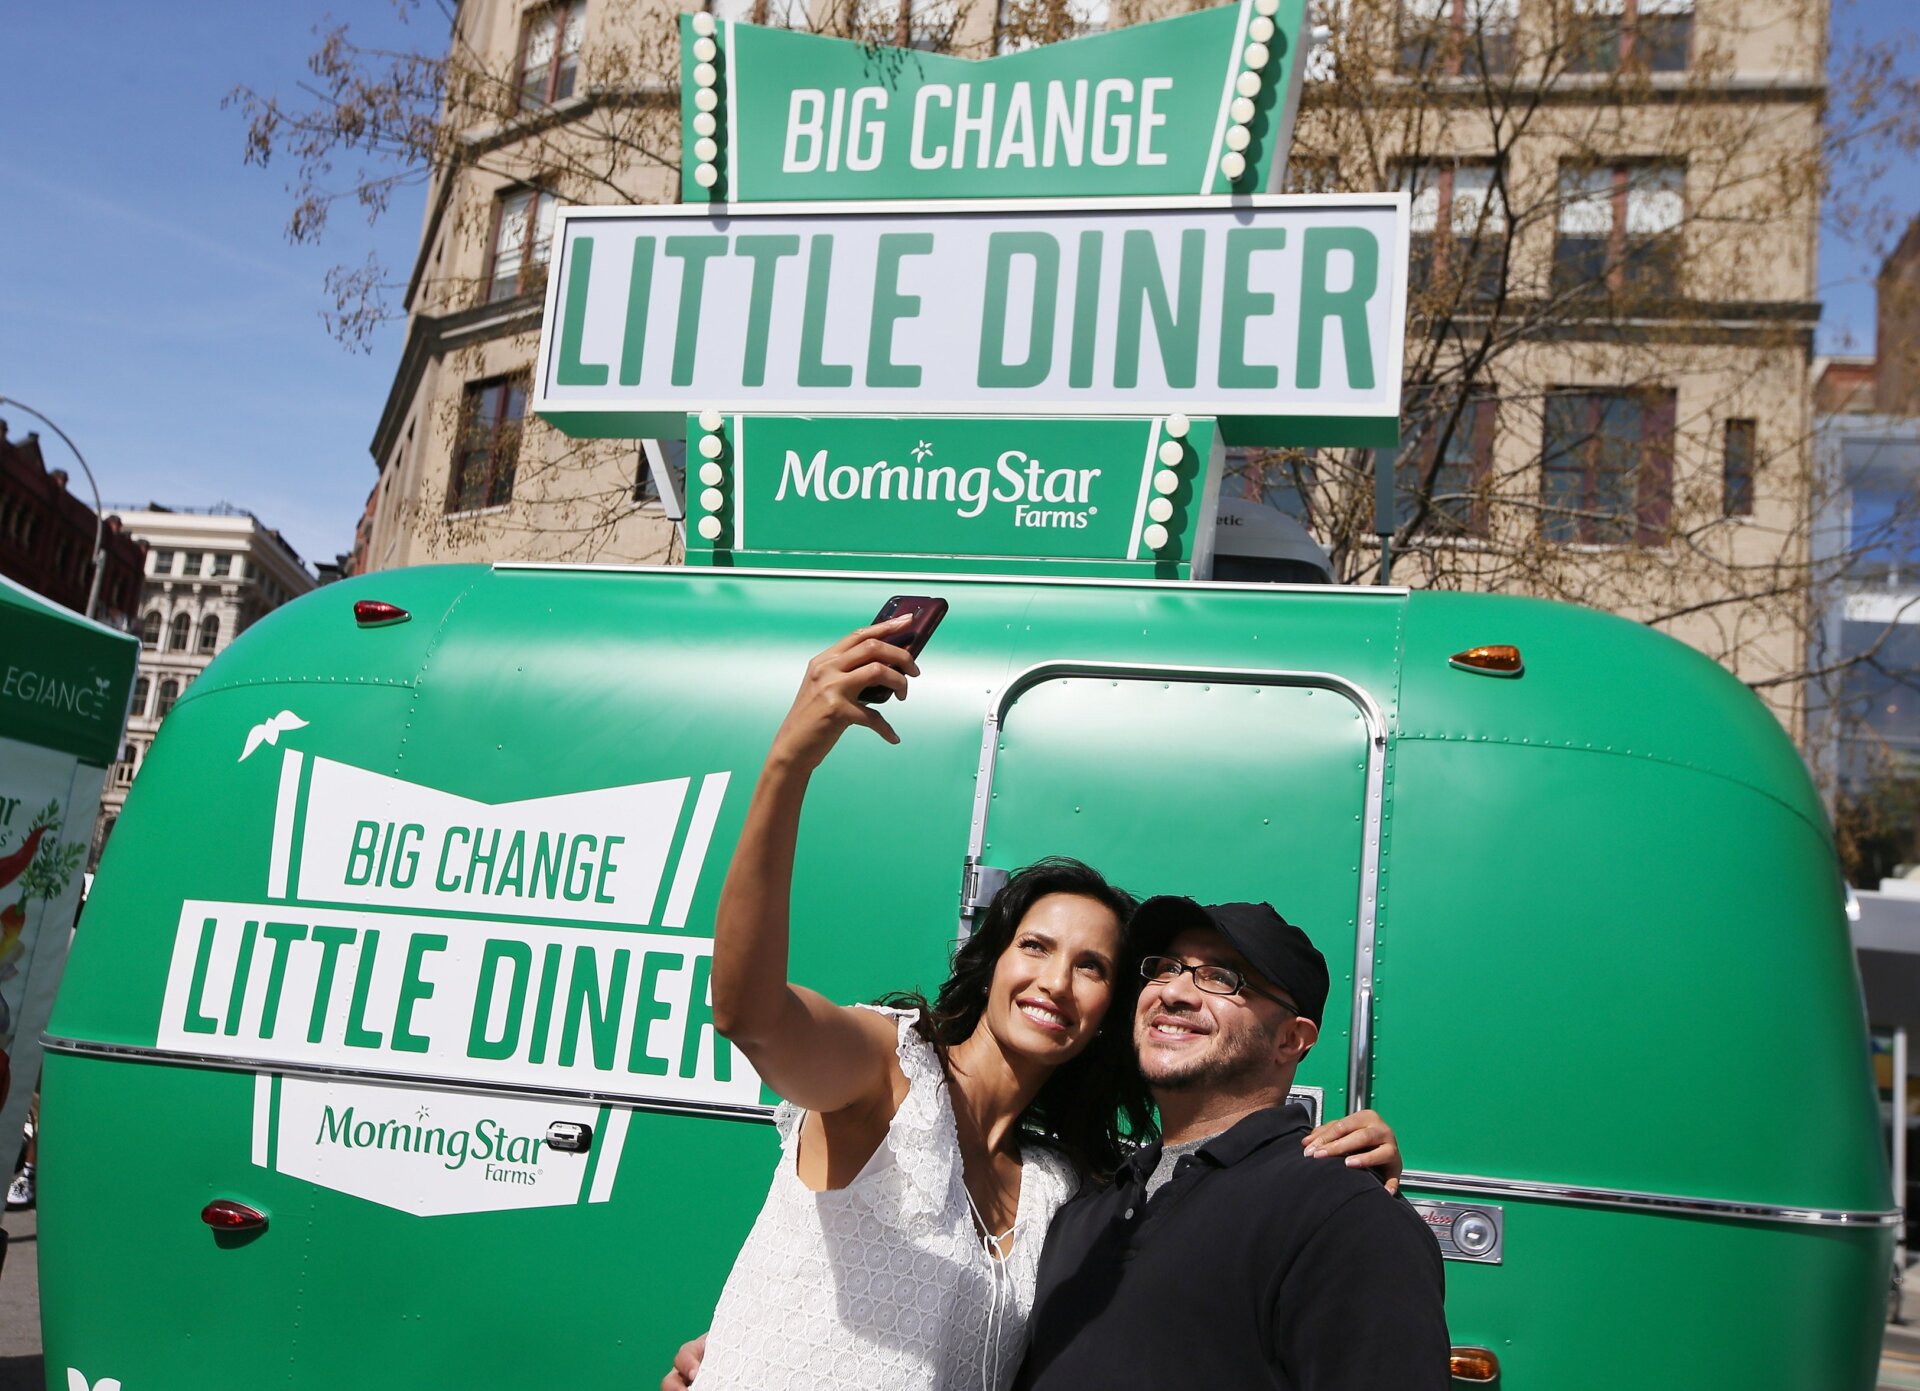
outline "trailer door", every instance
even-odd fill
[[[1267,901],[1309,933],[1328,960],[1331,984],[1320,1043],[1301,1067],[1296,1087],[1323,1100],[1324,1114],[1337,1116],[1365,1103],[1384,736],[1379,709],[1363,690],[1328,674],[1160,668],[1064,662],[1029,668],[1000,693],[986,721],[972,830],[968,898],[981,907],[1006,871],[1052,853],[1081,858],[1136,894],[1183,893],[1203,902]]]

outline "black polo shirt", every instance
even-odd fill
[[[1016,1391],[1167,1391],[1171,1388],[1284,1388],[1294,1391],[1444,1391],[1450,1383],[1441,1255],[1423,1220],[1367,1171],[1304,1155],[1300,1143],[1310,1127],[1304,1108],[1291,1104],[1255,1112],[1181,1161],[1173,1177],[1148,1200],[1144,1186],[1160,1156],[1158,1146],[1132,1157],[1111,1187],[1084,1193],[1058,1211],[1042,1253],[1028,1351],[1015,1383]]]

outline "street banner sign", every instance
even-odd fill
[[[678,435],[690,405],[771,415],[1218,416],[1228,444],[1391,445],[1397,437],[1408,234],[1406,194],[1031,201],[562,209],[536,374],[534,410],[567,433],[586,438]]]
[[[84,618],[8,580],[0,579],[0,959],[0,1136],[16,1136],[25,1120],[39,1071],[42,1041],[67,956],[107,768],[119,759],[139,652],[137,639]]]
[[[1271,191],[1279,187],[1304,70],[1306,0],[1244,0],[1234,4],[979,61],[687,14],[682,15],[683,200],[696,203],[980,197],[1145,196]]]
[[[910,556],[929,569],[1016,571],[1133,574],[1140,577],[1187,578],[1208,556],[1224,456],[1213,420],[1178,417],[1078,419],[870,418],[723,416],[716,412],[690,418],[688,564],[871,568],[878,556]]]

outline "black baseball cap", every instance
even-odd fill
[[[1185,928],[1205,928],[1220,932],[1254,970],[1292,997],[1301,1016],[1320,1023],[1329,989],[1329,973],[1324,957],[1302,930],[1286,921],[1269,903],[1238,903],[1203,905],[1186,896],[1166,895],[1150,898],[1140,905],[1129,925],[1134,944],[1141,957],[1163,954],[1169,942]]]

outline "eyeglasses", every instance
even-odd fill
[[[1215,964],[1190,965],[1175,958],[1163,956],[1149,956],[1140,961],[1141,978],[1148,983],[1169,984],[1184,973],[1192,976],[1195,986],[1203,992],[1219,995],[1234,995],[1246,991],[1265,998],[1297,1015],[1300,1010],[1286,1000],[1249,982],[1242,973],[1232,968]]]

